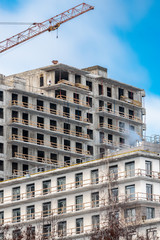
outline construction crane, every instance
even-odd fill
[[[94,7],[89,5],[85,3],[82,3],[62,13],[43,22],[39,23],[33,23],[33,26],[32,26],[25,30],[11,37],[0,42],[0,53],[4,52],[26,41],[43,33],[47,31],[53,31],[59,28],[60,25],[82,14],[94,9]]]

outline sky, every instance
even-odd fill
[[[147,115],[146,119],[147,127],[147,135],[160,135],[160,129],[159,125],[160,119],[160,90],[159,86],[160,72],[160,49],[159,45],[160,41],[160,28],[159,24],[160,20],[159,14],[160,4],[160,0],[86,0],[85,2],[95,7],[95,9],[72,20],[60,26],[57,39],[57,31],[43,34],[0,55],[0,74],[8,75],[44,66],[50,65],[52,60],[57,60],[62,63],[81,68],[98,65],[108,68],[108,77],[145,89],[146,95],[144,105],[147,110]],[[41,22],[83,2],[79,0],[20,0],[0,0],[0,22]],[[0,41],[10,37],[26,29],[28,26],[0,25]]]

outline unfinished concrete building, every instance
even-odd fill
[[[145,110],[142,105],[142,100],[145,95],[143,90],[111,79],[107,77],[107,69],[99,66],[90,67],[85,69],[79,69],[59,63],[57,63],[49,66],[5,77],[1,74],[0,85],[1,89],[0,94],[0,155],[1,159],[0,164],[0,175],[2,180],[20,172],[26,172],[34,168],[38,171],[48,168],[70,165],[83,162],[89,159],[106,156],[111,150],[120,149],[129,145],[134,145],[137,140],[143,138],[145,127]]]

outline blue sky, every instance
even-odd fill
[[[160,0],[86,0],[85,2],[95,6],[95,10],[85,14],[61,26],[59,30],[59,38],[56,39],[56,32],[46,33],[1,55],[0,58],[0,73],[7,75],[51,64],[52,59],[58,59],[60,62],[80,68],[95,65],[100,65],[108,68],[108,77],[145,89],[147,95],[146,99],[148,134],[160,134],[159,126],[160,118],[160,111],[156,110],[160,102],[160,90],[159,86],[160,70],[160,49],[159,45],[160,41],[160,28],[159,24],[160,20],[159,14],[160,4]],[[79,0],[21,0],[0,0],[0,21],[9,21],[38,22],[43,21],[82,2]],[[13,35],[25,29],[27,26],[6,26],[0,25],[0,41]]]

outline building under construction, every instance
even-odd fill
[[[159,138],[150,139],[148,143],[145,134],[145,110],[143,106],[144,90],[108,78],[106,68],[95,66],[83,69],[79,69],[53,61],[52,65],[13,75],[7,77],[0,75],[0,169],[1,181],[0,188],[0,220],[1,226],[0,240],[6,236],[10,239],[17,239],[24,228],[31,226],[33,239],[54,239],[84,239],[89,239],[90,234],[95,228],[99,228],[104,224],[107,210],[115,203],[118,208],[117,214],[128,223],[133,222],[138,214],[143,234],[154,237],[160,232],[160,228],[158,224],[160,199]],[[136,239],[136,232],[133,232],[129,239]],[[10,225],[10,231],[4,227]]]

